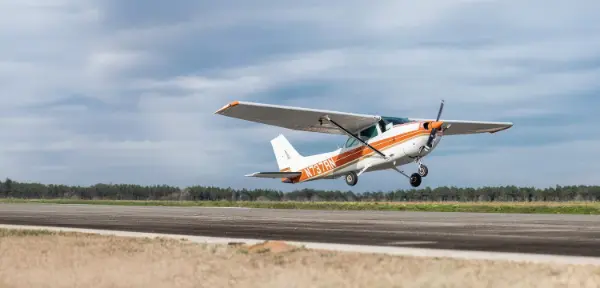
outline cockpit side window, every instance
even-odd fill
[[[378,124],[380,129],[382,133],[388,130],[386,126],[387,126],[385,121],[383,119],[378,122]]]
[[[361,131],[358,136],[361,140],[366,141],[370,139],[379,135],[379,131],[377,128],[378,123],[377,125],[372,125],[372,126]],[[344,146],[346,148],[352,147],[357,145],[361,143],[353,137],[349,137],[346,142]]]
[[[365,140],[365,141],[374,137],[378,135],[377,125],[372,125],[372,126],[360,132],[359,136],[360,134],[361,139]]]

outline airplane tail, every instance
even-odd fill
[[[289,171],[293,171],[298,164],[299,160],[303,158],[290,143],[285,136],[281,135],[271,140],[271,145],[272,145],[277,162],[280,171],[284,172]]]

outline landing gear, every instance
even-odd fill
[[[351,171],[345,176],[345,180],[348,185],[350,186],[354,186],[357,184],[358,178],[357,174],[355,172]]]
[[[417,163],[418,167],[418,174],[422,177],[426,177],[428,174],[428,167],[421,162],[422,157],[417,157],[415,161]],[[423,148],[425,147],[424,145]]]
[[[422,182],[422,178],[420,174],[418,173],[414,173],[410,176],[409,180],[412,187],[419,187]]]
[[[426,165],[420,164],[418,168],[418,174],[422,177],[426,177],[428,174],[428,167]]]
[[[422,181],[422,176],[418,173],[413,173],[413,174],[409,176],[405,173],[397,168],[394,167],[393,169],[408,178],[409,178],[409,181],[412,187],[417,187],[421,185]]]

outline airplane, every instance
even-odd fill
[[[444,106],[442,99],[436,119],[427,119],[360,114],[316,109],[238,101],[231,102],[214,113],[220,115],[295,130],[348,136],[344,145],[334,151],[307,156],[300,155],[282,133],[270,141],[275,155],[279,171],[269,172],[257,172],[244,176],[249,177],[279,179],[284,183],[299,183],[324,179],[336,179],[343,176],[347,185],[355,186],[363,173],[390,169],[398,172],[408,178],[411,187],[418,187],[429,172],[428,167],[421,160],[431,153],[439,144],[442,137],[446,135],[461,135],[487,133],[495,133],[511,128],[514,124],[510,122],[497,122],[450,120],[440,120]],[[417,171],[409,175],[398,168],[411,163],[416,163]]]

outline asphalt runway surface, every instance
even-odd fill
[[[269,209],[178,207],[146,207],[50,204],[0,204],[0,224],[35,225],[100,229],[236,238],[242,238],[388,246],[499,252],[533,253],[578,256],[600,256],[600,215],[559,215],[411,212],[283,210]]]

